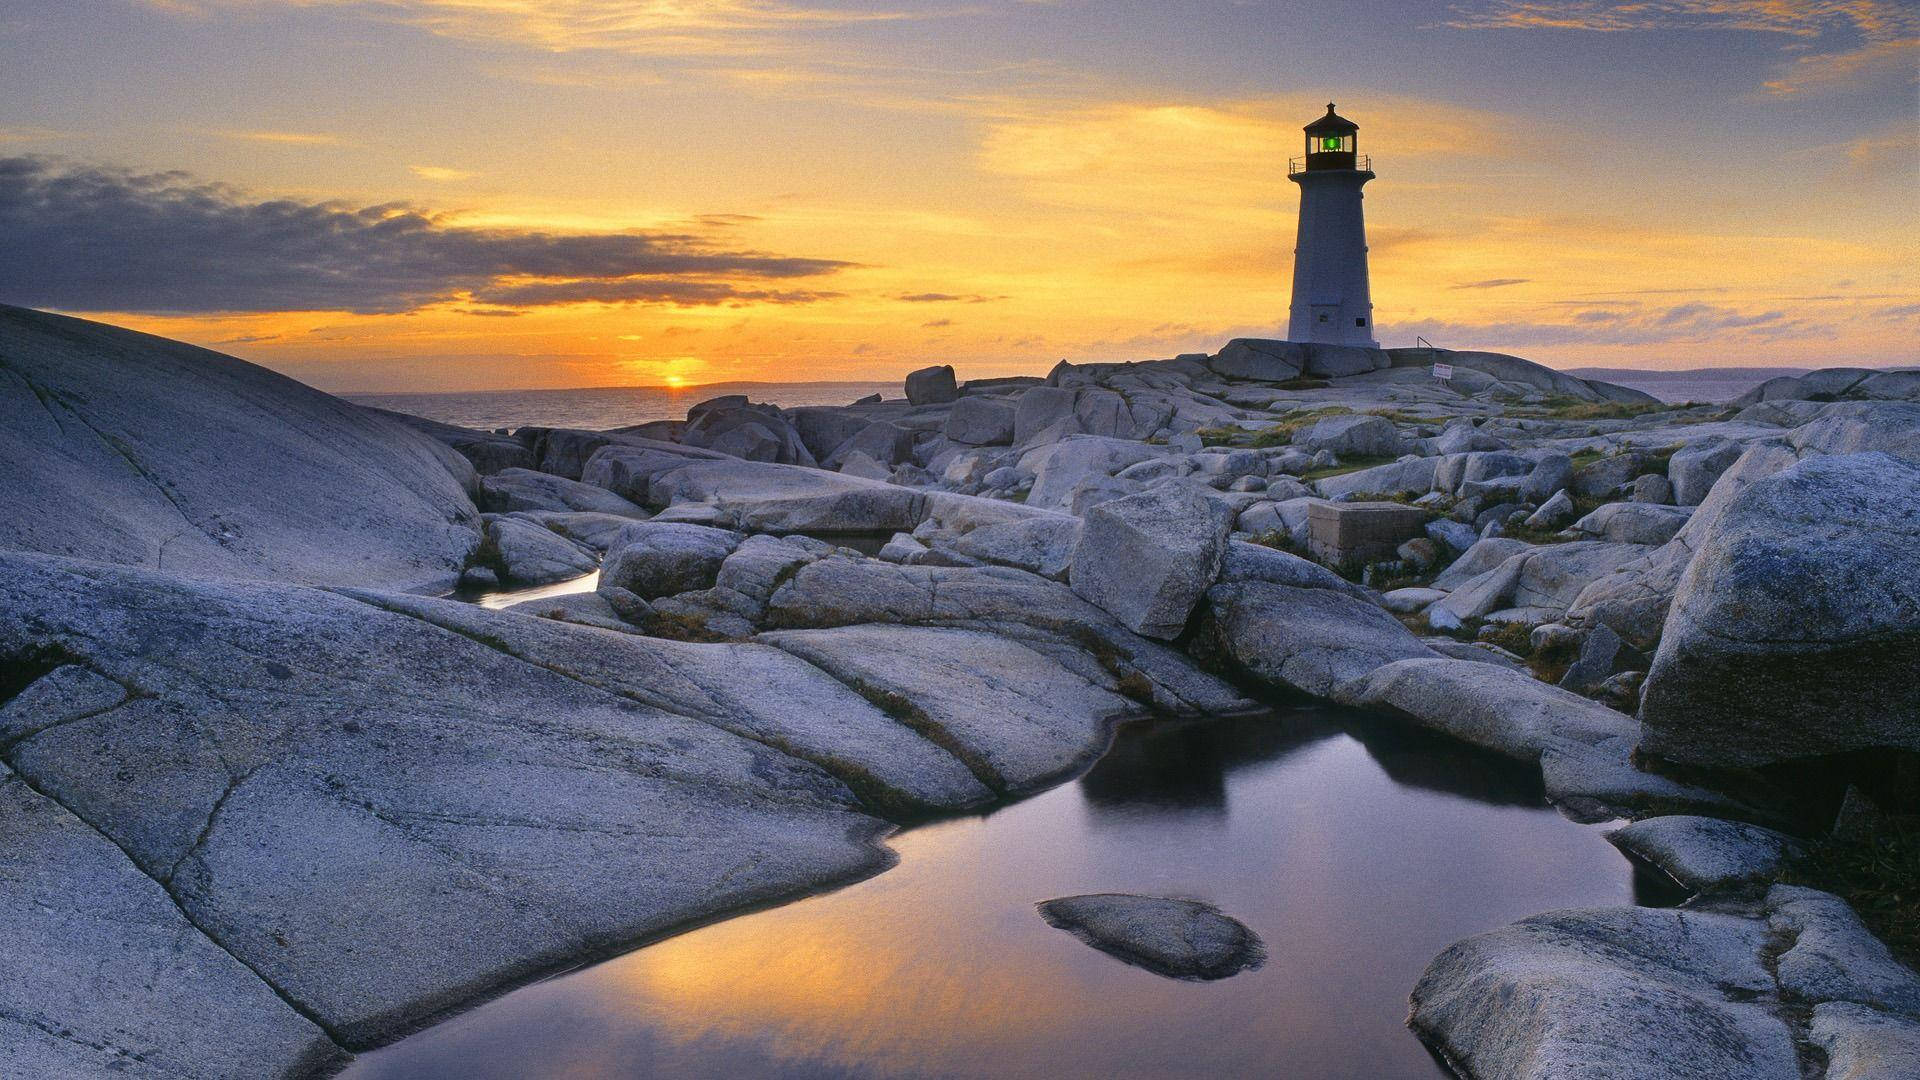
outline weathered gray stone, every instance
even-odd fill
[[[1221,653],[1241,669],[1271,686],[1325,698],[1338,686],[1394,661],[1434,655],[1382,607],[1339,592],[1254,581],[1215,586],[1207,593],[1214,642]]]
[[[1431,963],[1413,990],[1410,1025],[1464,1075],[1519,1080],[1794,1080],[1802,1075],[1790,1030],[1764,999],[1775,987],[1760,958],[1767,939],[1763,923],[1719,913],[1625,907],[1545,913],[1454,944]]]
[[[0,766],[0,835],[6,836],[5,888],[0,890],[0,924],[6,925],[6,963],[0,966],[0,1074],[24,1079],[104,1076],[243,1078],[322,1072],[347,1056],[315,1025],[275,995],[274,989],[190,923],[159,883],[145,874],[104,836]]]
[[[1154,449],[1138,442],[1094,436],[1077,435],[1032,450],[1021,457],[1019,467],[1033,474],[1035,479],[1027,501],[1032,506],[1061,510],[1069,505],[1072,489],[1087,482],[1106,480],[1122,469],[1156,456]]]
[[[457,1004],[706,915],[872,872],[887,861],[873,843],[886,826],[860,811],[849,787],[821,768],[686,715],[654,708],[566,673],[571,663],[649,639],[391,593],[390,602],[474,622],[462,634],[377,606],[377,596],[262,583],[228,583],[10,553],[0,555],[0,657],[32,656],[58,647],[143,694],[116,708],[44,729],[6,749],[8,766],[103,833],[170,892],[191,921],[354,1049],[390,1038]],[[522,631],[575,640],[568,662],[536,664],[509,654]],[[252,1032],[233,1016],[171,1037],[214,1045]],[[202,964],[183,995],[228,977]],[[247,1076],[293,1072],[251,1057]],[[158,1021],[174,1016],[143,992]]]
[[[1551,529],[1559,527],[1573,517],[1575,506],[1565,490],[1560,490],[1528,516],[1525,523],[1528,527],[1542,529]]]
[[[497,561],[492,566],[502,583],[520,586],[536,586],[578,577],[593,571],[600,562],[596,552],[562,536],[538,523],[511,516],[489,516],[485,522],[485,537]]]
[[[1671,483],[1675,503],[1682,506],[1697,506],[1703,501],[1715,482],[1743,453],[1744,448],[1741,444],[1722,439],[1710,439],[1688,444],[1673,454],[1669,462],[1667,476]]]
[[[1655,504],[1670,504],[1674,502],[1674,488],[1672,482],[1665,476],[1650,473],[1639,476],[1631,484],[1629,497],[1633,502]]]
[[[1014,436],[1016,411],[1014,405],[1006,401],[979,397],[964,397],[956,401],[944,428],[946,437],[958,443],[973,445],[1003,445],[1011,442]]]
[[[1323,497],[1333,498],[1350,493],[1363,493],[1387,495],[1421,495],[1434,489],[1436,471],[1440,458],[1414,458],[1323,478],[1313,485]],[[1303,489],[1280,497],[1290,497],[1309,493]]]
[[[935,404],[955,401],[959,396],[954,370],[950,365],[941,365],[917,370],[908,374],[905,380],[905,392],[908,402],[914,405]]]
[[[1850,1002],[1824,1002],[1813,1009],[1808,1039],[1825,1053],[1827,1060],[1825,1080],[1878,1080],[1895,1077],[1920,1077],[1920,1022]]]
[[[1573,527],[1581,532],[1617,543],[1638,544],[1658,546],[1673,538],[1691,517],[1691,511],[1688,507],[1636,502],[1610,502],[1599,507],[1576,522]]]
[[[1074,593],[1110,613],[1135,632],[1151,638],[1170,640],[1182,632],[1196,603],[1218,576],[1224,561],[1233,512],[1223,504],[1175,486],[1151,490],[1105,502],[1088,511],[1071,559],[1069,578]]]
[[[1229,341],[1217,355],[1208,359],[1207,364],[1213,371],[1229,377],[1274,382],[1283,382],[1299,377],[1307,365],[1307,345],[1279,340],[1241,338]]]
[[[1080,520],[1064,515],[1049,515],[989,525],[969,531],[947,545],[960,554],[991,564],[1017,567],[1054,580],[1065,580],[1081,526]]]
[[[1606,834],[1611,843],[1653,864],[1689,890],[1700,892],[1728,885],[1771,878],[1789,861],[1804,853],[1803,845],[1783,833],[1748,823],[1691,815],[1669,815],[1644,819]]]
[[[1326,416],[1295,436],[1294,444],[1312,452],[1329,451],[1337,455],[1381,457],[1390,457],[1402,452],[1402,441],[1393,423],[1383,417],[1361,414]]]
[[[1173,979],[1216,980],[1257,968],[1265,961],[1265,949],[1258,936],[1245,925],[1201,901],[1121,894],[1091,894],[1048,900],[1036,906],[1049,925],[1068,931],[1089,945],[1126,962]]]
[[[1680,582],[1643,695],[1644,748],[1650,753],[1698,765],[1748,766],[1869,748],[1920,749],[1920,679],[1914,679],[1914,656],[1920,656],[1920,465],[1878,454],[1813,457],[1741,489],[1698,540],[1698,549]]]
[[[447,446],[411,428],[230,356],[101,324],[0,305],[0,462],[7,463],[0,485],[0,547],[229,578],[263,577],[322,584],[368,584],[410,588],[450,588],[478,539],[479,518],[464,486],[475,481],[471,464]]]
[[[1783,991],[1802,1002],[1851,1001],[1920,1019],[1920,975],[1899,962],[1842,898],[1803,886],[1773,885],[1766,896],[1769,930],[1792,944],[1777,956],[1777,979]]]
[[[1262,545],[1230,539],[1219,579],[1220,583],[1260,582],[1304,588],[1325,589],[1343,593],[1371,604],[1374,596],[1369,590],[1344,578],[1332,570],[1312,561]]]
[[[960,629],[862,624],[821,630],[776,631],[757,639],[808,661],[893,711],[898,720],[949,750],[993,790],[1010,794],[1038,790],[1082,768],[1107,746],[1113,720],[1139,709],[1135,702],[1091,683],[1042,653],[1003,636]]]
[[[1574,471],[1569,486],[1575,495],[1591,498],[1611,498],[1640,475],[1649,471],[1653,464],[1652,456],[1639,451],[1627,451],[1592,462]]]
[[[891,468],[909,460],[912,455],[917,434],[914,430],[887,421],[879,421],[867,425],[841,445],[829,461],[831,465],[838,465],[854,453],[862,453],[884,466]]]
[[[698,525],[650,521],[632,524],[619,535],[609,552],[601,572],[601,589],[623,589],[648,600],[713,585],[726,558],[740,545],[743,539],[740,533]]]
[[[1336,689],[1335,698],[1349,705],[1387,710],[1460,739],[1522,760],[1537,760],[1545,748],[1560,742],[1594,744],[1611,737],[1635,734],[1633,719],[1569,692],[1497,666],[1453,659],[1400,659]]]
[[[528,469],[508,468],[480,480],[480,503],[484,510],[499,513],[518,511],[585,512],[618,515],[637,518],[645,516],[645,511],[630,501],[603,488]]]

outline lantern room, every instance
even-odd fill
[[[1329,102],[1326,114],[1305,128],[1306,142],[1305,168],[1310,171],[1333,169],[1350,170],[1357,168],[1357,125],[1336,114],[1334,104]]]

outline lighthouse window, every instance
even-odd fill
[[[1366,318],[1362,317],[1356,318],[1355,323],[1356,327],[1360,327],[1364,328],[1367,324]]]
[[[1330,322],[1328,313],[1323,312],[1318,315],[1318,322]]]

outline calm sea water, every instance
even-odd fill
[[[1592,828],[1567,821],[1543,803],[1536,770],[1376,718],[1321,708],[1225,720],[1147,723],[1124,730],[1112,751],[1082,779],[989,815],[922,826],[894,837],[900,866],[847,888],[691,931],[607,962],[525,988],[358,1060],[345,1075],[356,1080],[623,1080],[634,1077],[1199,1077],[1434,1078],[1445,1074],[1405,1026],[1408,993],[1427,963],[1453,940],[1532,914],[1561,907],[1668,901]],[[1263,968],[1210,984],[1168,980],[1116,960],[1043,923],[1033,904],[1053,897],[1105,890],[1206,898],[1262,935],[1271,956]]]
[[[520,390],[449,393],[343,394],[350,401],[466,427],[489,430],[527,425],[603,430],[662,419],[684,419],[689,406],[726,394],[746,394],[754,401],[789,407],[815,405],[844,405],[876,392],[896,399],[905,396],[900,380],[881,382],[772,383],[761,382],[712,384],[694,387],[621,387],[551,390]]]

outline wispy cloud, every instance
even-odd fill
[[[399,313],[454,300],[511,307],[591,302],[696,305],[760,302],[804,304],[831,294],[767,289],[765,282],[825,275],[849,265],[840,261],[721,249],[696,234],[626,232],[573,234],[524,229],[454,227],[437,214],[402,203],[357,208],[346,203],[259,199],[227,186],[200,182],[182,173],[143,174],[95,166],[67,166],[40,157],[0,158],[0,299],[19,304],[81,311],[190,313],[336,310],[363,313]]]
[[[1004,296],[992,296],[977,294],[968,294],[964,295],[933,292],[909,293],[896,295],[894,299],[909,303],[963,303],[976,304],[1008,299]]]
[[[324,133],[266,130],[221,130],[213,133],[219,137],[234,140],[297,146],[335,146],[344,144],[346,140],[336,135]]]
[[[471,179],[479,174],[475,172],[445,167],[425,165],[411,165],[408,170],[416,176],[430,181],[441,182],[453,182]]]
[[[147,0],[167,10],[206,14],[229,8],[274,5],[293,8],[347,9],[449,38],[480,44],[516,46],[550,52],[604,51],[651,56],[752,56],[787,51],[797,46],[791,35],[945,14],[897,10],[866,10],[770,0],[281,0]]]
[[[1701,30],[1739,31],[1780,35],[1796,40],[1793,47],[1803,52],[1761,86],[1769,94],[1790,94],[1852,84],[1868,76],[1904,68],[1911,79],[1920,45],[1920,9],[1902,0],[1493,0],[1487,3],[1456,5],[1446,25],[1467,29],[1575,30],[1598,32]]]
[[[1532,279],[1522,278],[1500,278],[1455,284],[1449,288],[1456,290],[1483,289],[1491,289],[1527,283]]]
[[[1754,310],[1718,305],[1691,303],[1658,308],[1618,307],[1581,308],[1559,318],[1532,321],[1504,320],[1482,322],[1414,318],[1396,327],[1405,334],[1417,333],[1455,348],[1485,347],[1510,349],[1573,345],[1613,346],[1794,338],[1831,333],[1832,327],[1816,320],[1794,317],[1779,309]]]

